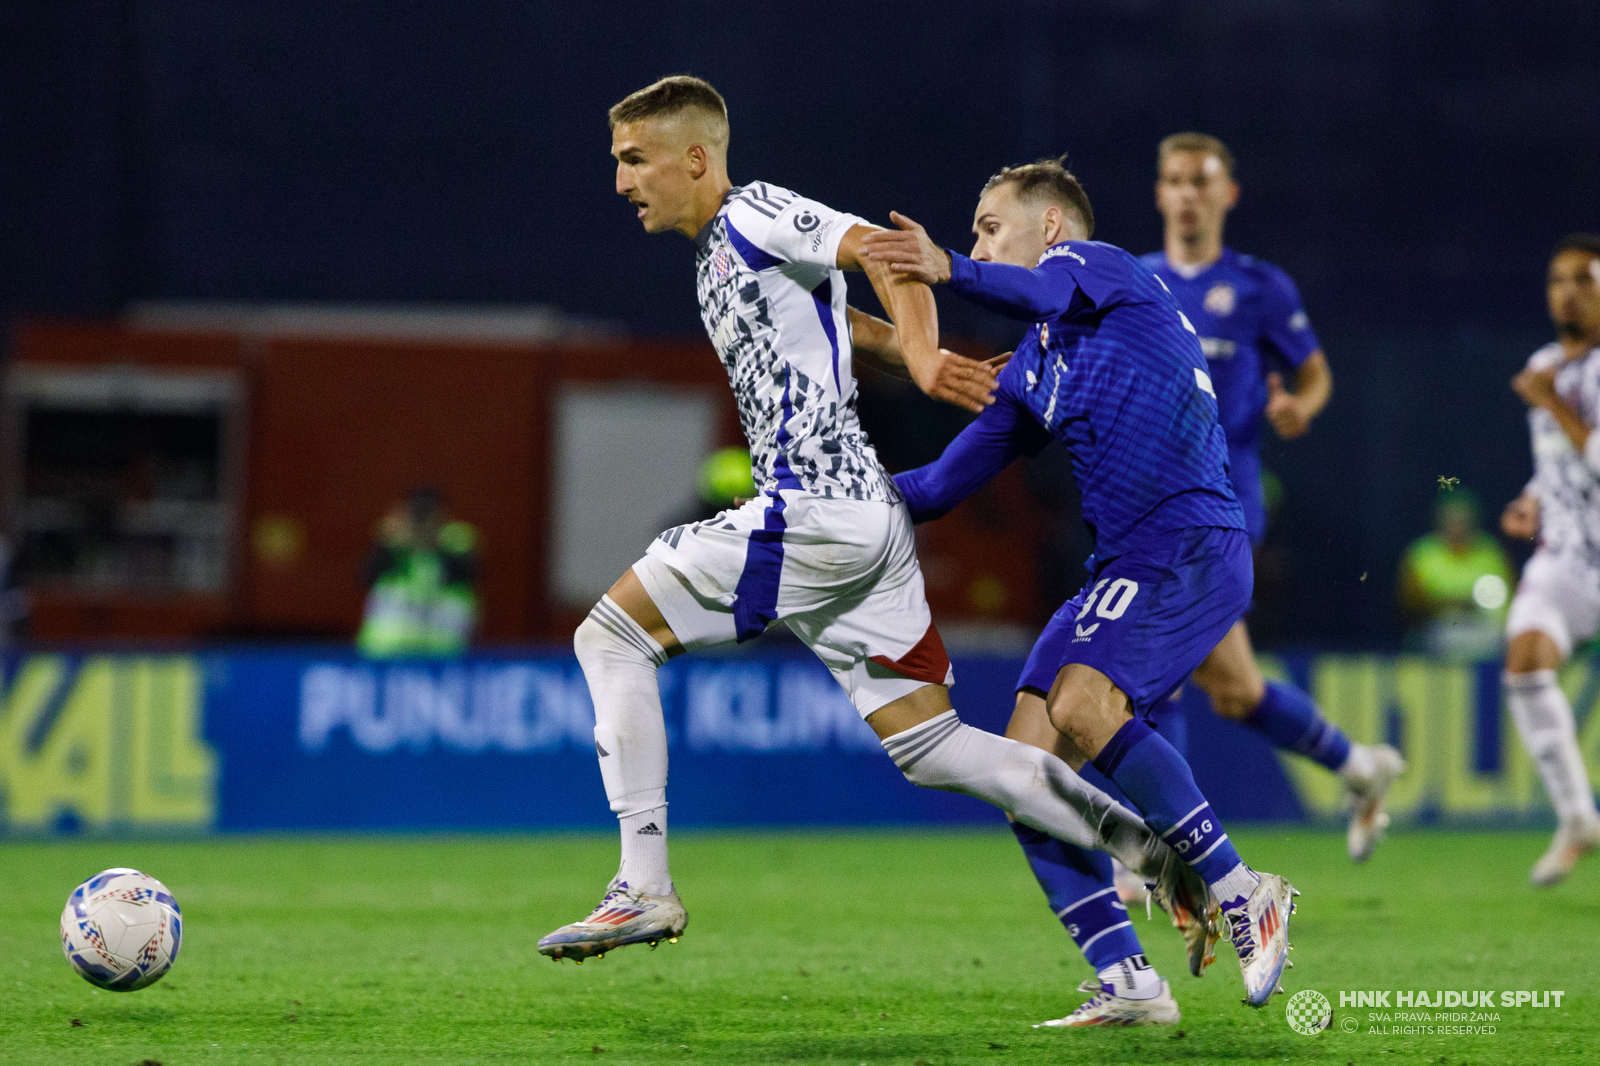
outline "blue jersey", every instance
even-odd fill
[[[1034,268],[976,261],[952,252],[951,289],[986,307],[1033,323],[1000,376],[995,402],[961,433],[936,462],[895,478],[917,522],[939,516],[981,486],[1018,456],[1035,454],[1053,438],[1069,447],[1085,520],[1094,537],[1096,566],[1159,534],[1192,527],[1244,528],[1244,516],[1228,478],[1226,445],[1213,389],[1196,334],[1162,284],[1127,251],[1101,242],[1067,241],[1050,247]]]
[[[1259,541],[1265,530],[1266,518],[1260,483],[1260,464],[1257,451],[1262,431],[1262,414],[1268,399],[1266,375],[1274,370],[1291,376],[1319,346],[1293,281],[1280,268],[1225,247],[1219,259],[1195,275],[1173,268],[1163,251],[1143,256],[1139,261],[1161,278],[1197,331],[1215,389],[1231,456],[1231,473],[1253,539]]]

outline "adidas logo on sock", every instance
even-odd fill
[[[636,835],[653,835],[660,836],[664,834],[653,821],[636,831]]]

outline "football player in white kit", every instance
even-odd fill
[[[1505,680],[1511,717],[1534,759],[1560,823],[1549,848],[1531,870],[1535,885],[1553,885],[1565,878],[1578,858],[1600,844],[1600,817],[1576,735],[1573,711],[1557,680],[1557,670],[1576,644],[1593,637],[1600,628],[1600,433],[1593,431],[1600,422],[1600,235],[1574,234],[1558,243],[1549,265],[1546,299],[1559,339],[1535,352],[1511,385],[1528,405],[1535,474],[1521,495],[1509,504],[1502,517],[1502,529],[1510,536],[1539,541],[1523,573],[1507,619],[1508,646]]]
[[[853,358],[861,354],[901,370],[933,397],[979,411],[991,401],[996,367],[940,350],[932,291],[858,255],[866,222],[759,181],[735,188],[727,176],[728,123],[723,98],[704,80],[668,77],[624,99],[610,112],[618,191],[633,204],[647,233],[680,232],[695,242],[702,319],[730,379],[753,458],[758,497],[715,518],[665,531],[599,602],[575,634],[575,649],[594,700],[596,753],[608,799],[621,824],[621,868],[593,913],[540,939],[542,954],[581,961],[621,945],[677,938],[688,920],[669,873],[666,839],[667,744],[657,681],[657,668],[677,652],[753,639],[779,618],[824,661],[907,778],[918,785],[973,795],[1052,835],[1109,851],[1155,882],[1158,901],[1189,920],[1185,936],[1216,938],[1203,884],[1138,816],[1086,783],[1055,755],[963,724],[949,702],[950,664],[927,607],[907,508],[857,422]],[[848,309],[843,270],[866,270],[895,326]]]

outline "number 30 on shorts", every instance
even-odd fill
[[[1102,579],[1093,589],[1074,620],[1081,621],[1093,609],[1098,618],[1114,621],[1122,617],[1139,591],[1138,583],[1126,578],[1119,578],[1115,580]]]

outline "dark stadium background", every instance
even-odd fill
[[[1143,253],[1160,243],[1151,197],[1154,142],[1191,126],[1221,135],[1237,152],[1245,197],[1229,226],[1229,243],[1279,263],[1298,281],[1336,373],[1335,401],[1306,440],[1265,450],[1288,490],[1282,523],[1292,590],[1271,633],[1276,643],[1387,647],[1397,639],[1392,570],[1406,541],[1426,529],[1440,475],[1476,488],[1492,516],[1528,476],[1520,406],[1505,382],[1547,332],[1540,283],[1550,244],[1568,230],[1600,228],[1600,11],[1591,4],[1150,2],[941,4],[479,3],[469,4],[84,0],[9,4],[0,11],[0,308],[9,317],[110,317],[131,299],[554,303],[570,313],[623,322],[635,337],[698,334],[686,243],[645,237],[613,195],[604,108],[665,72],[707,76],[731,101],[733,178],[767,178],[879,220],[898,207],[960,246],[980,182],[999,165],[1067,151],[1095,201],[1100,237]],[[913,403],[905,412],[922,431],[884,442],[898,462],[920,461],[960,420]],[[999,348],[1016,331],[954,299],[940,301],[950,331]]]
[[[1531,474],[1524,409],[1507,382],[1547,339],[1544,272],[1558,238],[1600,228],[1600,5],[1593,0],[990,0],[715,2],[707,0],[0,0],[0,834],[1,1063],[548,1062],[1136,1063],[1593,1061],[1600,982],[1593,949],[1600,875],[1592,856],[1555,888],[1528,883],[1556,817],[1506,697],[1498,622],[1486,605],[1473,648],[1420,651],[1395,607],[1396,566],[1450,483],[1477,492],[1487,528]],[[594,706],[570,636],[589,606],[658,530],[691,519],[700,457],[738,437],[727,381],[699,322],[689,242],[647,235],[614,191],[606,108],[663,74],[705,76],[730,102],[732,180],[765,179],[882,223],[898,208],[963,250],[978,189],[999,166],[1065,153],[1094,201],[1099,237],[1142,254],[1162,241],[1152,195],[1157,141],[1185,128],[1220,135],[1237,154],[1244,195],[1226,237],[1294,277],[1336,378],[1332,403],[1304,439],[1263,449],[1284,490],[1249,621],[1264,675],[1299,686],[1352,741],[1398,747],[1408,767],[1385,798],[1394,825],[1364,865],[1347,857],[1350,797],[1341,778],[1216,714],[1195,685],[1157,720],[1248,862],[1301,888],[1285,996],[1257,1015],[1242,1006],[1232,946],[1201,982],[1163,919],[1128,918],[1183,1009],[1182,1029],[1069,1033],[1035,1026],[1074,1008],[1087,967],[1051,912],[999,811],[960,793],[912,787],[816,657],[787,634],[673,660],[659,674],[671,761],[672,872],[694,919],[681,943],[619,951],[580,969],[534,961],[534,939],[587,912],[615,868],[617,824],[596,766]],[[961,720],[1002,731],[1038,624],[1082,582],[1085,543],[1063,449],[1052,449],[917,533],[929,602],[951,653]],[[369,658],[356,648],[378,520],[423,484],[479,531],[480,638],[463,657]],[[61,901],[94,871],[124,866],[158,877],[183,906],[183,958],[152,990],[114,997],[77,980],[61,957]],[[967,416],[866,372],[861,416],[891,469],[930,460]],[[1355,1008],[1374,989],[1564,993],[1557,1009],[1508,1008],[1486,1038]],[[1591,782],[1600,780],[1600,642],[1561,668]],[[974,355],[1005,350],[1022,329],[941,294],[944,334]],[[1306,990],[1335,1003],[1334,1025],[1311,1038],[1287,1025]]]

